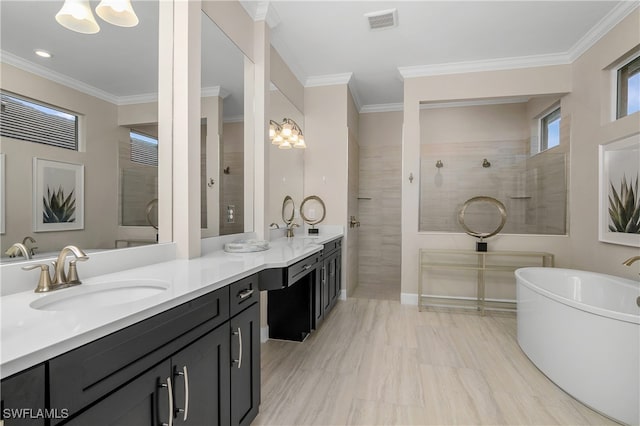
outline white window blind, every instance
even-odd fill
[[[130,133],[131,153],[131,161],[140,164],[152,166],[158,166],[158,139],[150,136],[131,131]]]
[[[0,125],[0,134],[5,137],[32,142],[74,150],[78,150],[78,116],[10,94],[4,92],[0,93],[1,102]]]

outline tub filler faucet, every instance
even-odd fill
[[[14,243],[10,248],[6,250],[5,254],[12,258],[16,257],[17,256],[23,256],[26,260],[31,259],[32,256],[30,250],[22,243]]]
[[[628,259],[623,262],[623,265],[630,266],[635,262],[640,260],[640,256],[634,256]]]

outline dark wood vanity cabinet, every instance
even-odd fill
[[[2,380],[1,386],[0,417],[6,426],[20,425],[29,426],[34,426],[45,425],[44,413],[37,411],[45,408],[45,396],[46,392],[45,381],[45,366],[42,364]],[[63,411],[57,414],[63,416]]]
[[[260,273],[260,290],[268,290],[268,312],[269,338],[299,341],[303,341],[313,329],[318,329],[326,316],[336,303],[340,295],[341,285],[341,255],[342,237],[324,244],[323,250],[308,257],[286,268],[280,268],[268,269]]]
[[[156,426],[164,424],[181,425],[248,425],[257,416],[260,399],[260,369],[259,312],[256,274],[200,297],[47,361],[36,374],[41,377],[42,399],[32,404],[67,414],[36,424],[49,425],[115,425]],[[27,407],[27,402],[17,401],[26,391],[14,391],[19,382],[14,379],[33,370],[29,370],[2,381],[3,403]]]
[[[341,289],[341,251],[342,239],[337,239],[325,244],[323,249],[322,264],[320,272],[319,289],[316,289],[316,295],[321,299],[315,301],[314,305],[321,310],[315,312],[316,320],[316,328],[328,313],[334,306],[339,298]]]

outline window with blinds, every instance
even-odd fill
[[[0,92],[1,107],[0,120],[0,136],[31,142],[39,143],[72,150],[78,150],[78,116],[61,110],[4,92]]]
[[[130,158],[132,162],[151,166],[158,166],[158,139],[138,132],[131,131],[130,134],[131,154]]]

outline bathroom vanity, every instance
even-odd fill
[[[43,408],[49,410],[50,424],[90,425],[133,424],[137,425],[180,424],[190,425],[221,424],[245,425],[251,422],[258,412],[260,392],[259,294],[257,290],[257,274],[243,279],[56,357],[26,371],[14,375],[2,382],[2,407],[31,408],[35,411]],[[28,424],[46,424],[43,417]]]
[[[302,282],[305,270],[318,277],[318,296],[312,296],[310,301],[330,308],[339,294],[339,249],[342,232],[318,238],[281,238],[271,242],[271,248],[263,252],[236,254],[214,249],[195,259],[170,260],[115,272],[91,275],[88,268],[78,270],[84,278],[81,286],[36,295],[32,289],[3,295],[0,301],[2,320],[2,409],[0,413],[5,425],[111,425],[118,424],[152,425],[205,424],[238,425],[250,424],[258,412],[260,400],[260,324],[259,281],[264,271],[292,272],[300,269],[303,274],[281,282],[289,289]],[[136,291],[145,291],[156,285],[158,294],[137,298]],[[137,248],[119,250],[124,257],[135,256]],[[100,253],[88,260],[99,267],[100,256],[113,256]],[[311,309],[312,316],[328,312]],[[3,269],[3,280],[13,270]],[[118,297],[109,296],[105,289],[113,290]],[[315,262],[313,267],[305,268],[310,260]],[[311,326],[316,329],[320,322],[314,321]]]
[[[341,256],[342,238],[336,238],[323,244],[323,250],[285,268],[268,269],[260,272],[259,277],[259,289],[268,291],[268,321],[270,338],[286,340],[303,341],[314,329],[318,329],[324,318],[334,306],[340,295],[341,283]]]

